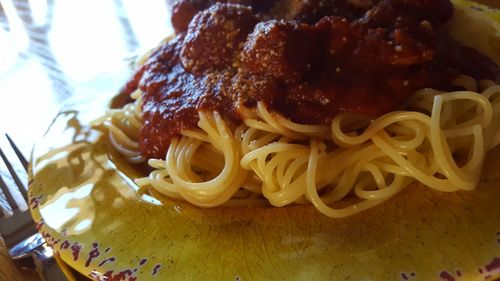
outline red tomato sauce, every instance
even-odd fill
[[[139,69],[122,92],[126,95],[139,87],[143,92],[143,123],[140,133],[140,148],[145,157],[163,158],[173,137],[183,130],[197,127],[198,112],[202,110],[215,110],[236,124],[244,118],[237,108],[242,107],[253,108],[259,102],[264,102],[270,110],[277,112],[295,122],[306,124],[328,124],[339,112],[352,112],[375,117],[400,108],[416,90],[427,87],[449,90],[453,78],[458,74],[467,74],[479,79],[497,79],[500,73],[498,66],[487,57],[448,38],[443,26],[452,16],[454,6],[447,0],[384,0],[380,1],[354,0],[279,1],[245,0],[229,2],[191,0],[177,2],[174,6],[172,20],[177,34],[175,38],[156,49],[143,67]]]

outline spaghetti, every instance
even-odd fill
[[[237,110],[243,117],[240,123],[234,121],[229,113],[219,108],[228,100],[227,96],[211,96],[198,100],[189,96],[192,92],[191,84],[199,86],[200,92],[212,91],[214,85],[223,92],[226,81],[239,81],[251,72],[238,71],[242,76],[231,76],[231,70],[219,76],[199,73],[208,65],[227,62],[209,56],[198,61],[187,60],[191,72],[185,70],[184,59],[199,55],[195,45],[180,51],[182,42],[193,43],[200,38],[181,35],[174,38],[171,45],[166,44],[150,54],[152,59],[142,58],[136,75],[131,84],[133,102],[120,109],[112,109],[96,123],[103,123],[112,146],[131,163],[147,162],[152,169],[149,175],[135,180],[139,186],[153,189],[171,198],[183,200],[200,207],[231,206],[237,207],[260,206],[272,206],[281,207],[293,204],[312,204],[319,211],[327,216],[337,218],[349,216],[375,206],[389,199],[415,181],[443,193],[474,189],[478,184],[484,158],[487,152],[500,143],[500,85],[490,80],[479,80],[468,75],[457,76],[452,84],[457,91],[442,91],[427,87],[418,90],[397,110],[372,118],[346,110],[333,114],[320,108],[316,126],[294,121],[290,116],[271,106],[276,100],[263,98],[254,100],[245,98],[262,95],[231,95],[229,111]],[[433,70],[424,65],[413,81],[412,72],[398,73],[400,68],[382,68],[392,75],[380,89],[409,91],[408,85],[414,83],[413,88],[423,80],[432,82]],[[220,21],[242,21],[250,26],[254,19],[249,10],[239,7],[216,5],[210,13],[201,13],[192,22],[207,20],[205,16],[221,16]],[[164,136],[151,141],[153,148],[144,153],[141,135],[145,122],[149,125],[146,134],[160,130],[167,124],[180,130],[170,135],[166,153],[159,147],[165,144]],[[267,50],[267,45],[257,45],[260,34],[256,34],[252,45],[242,51],[242,61],[253,71],[261,71],[251,58]],[[310,96],[314,92],[296,95],[296,89],[307,89],[308,83],[302,84],[293,69],[284,62],[276,70],[290,73],[292,86],[289,94],[300,100],[294,106],[302,104],[300,98]],[[451,45],[455,51],[471,54],[482,61],[473,69],[485,75],[495,75],[498,67],[472,51]],[[168,97],[167,122],[158,127],[150,126],[157,120],[163,104],[157,109],[159,97]],[[279,31],[306,32],[295,26],[278,26],[275,21],[269,29],[283,28]],[[154,73],[160,69],[182,70],[164,78]],[[335,18],[325,22],[340,29],[346,21]],[[160,82],[170,79],[172,88],[160,93],[163,86]],[[138,86],[142,71],[150,71],[142,86]],[[367,109],[368,99],[359,104],[353,103],[348,106]],[[206,100],[216,103],[206,107],[194,107]],[[196,126],[177,126],[193,120],[199,120]],[[378,96],[400,99],[397,92]],[[221,45],[225,55],[234,51],[226,45]],[[358,86],[353,84],[351,90],[353,95],[360,94]],[[465,67],[461,58],[456,62],[458,70]],[[398,59],[400,50],[389,47]],[[341,71],[339,67],[332,73],[321,74],[327,77]],[[350,79],[348,73],[335,79]],[[263,80],[255,84],[267,86],[267,81]],[[382,110],[385,102],[381,100],[377,102]],[[270,58],[264,62],[273,64],[275,58]],[[205,32],[206,25],[201,25],[199,32]],[[453,33],[455,37],[461,37],[456,28]],[[329,103],[327,90],[323,100]],[[240,35],[236,31],[230,34],[235,38]],[[422,22],[424,30],[431,23]],[[399,58],[396,63],[410,63]],[[216,81],[205,85],[200,83],[211,80]],[[228,84],[228,90],[235,86],[240,84]],[[309,112],[316,108],[312,107],[300,113]],[[201,82],[192,77],[203,77]],[[468,21],[462,18],[454,22]],[[313,28],[322,28],[320,23]],[[492,48],[483,48],[487,53]],[[367,85],[374,85],[367,79]],[[415,68],[421,67],[416,61]]]
[[[263,104],[258,105],[257,118],[247,120],[233,132],[218,112],[200,112],[199,130],[183,130],[180,137],[172,140],[165,159],[149,159],[148,164],[154,169],[148,177],[135,180],[141,186],[150,186],[166,196],[184,200],[201,207],[212,207],[221,205],[240,206],[262,205],[266,201],[273,206],[311,203],[322,213],[331,217],[345,217],[374,206],[390,198],[413,182],[417,181],[431,188],[445,192],[474,189],[478,182],[485,153],[500,142],[500,86],[490,81],[482,81],[480,87],[467,77],[456,80],[457,85],[467,85],[467,90],[445,93],[430,89],[424,89],[416,92],[407,110],[388,113],[372,121],[368,127],[365,121],[346,113],[337,115],[330,126],[296,124],[273,112],[269,112]],[[104,124],[109,130],[109,137],[115,148],[131,161],[137,161],[139,153],[136,137],[141,102],[140,98],[122,109],[110,111]],[[332,207],[345,201],[348,206]]]

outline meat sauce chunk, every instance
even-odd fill
[[[187,31],[189,24],[196,14],[218,3],[237,4],[243,5],[250,8],[257,13],[261,13],[269,11],[275,4],[276,0],[181,0],[175,2],[172,7],[172,14],[171,21],[175,31],[178,34]]]
[[[208,1],[204,0],[184,0],[182,1],[177,1],[173,4],[172,8],[172,12],[171,21],[175,31],[177,34],[186,31],[191,20],[197,13],[205,9],[209,5]]]
[[[252,13],[251,8],[245,6],[233,4],[222,4],[218,3],[197,14],[190,23],[187,31],[181,51],[180,56],[183,65],[186,70],[196,73],[209,73],[215,70],[230,68],[235,58],[239,53],[239,45],[244,42],[247,35],[253,28],[257,21],[256,17]]]
[[[328,124],[338,112],[355,112],[372,116],[377,116],[393,109],[404,101],[417,89],[430,86],[440,88],[450,81],[453,72],[441,68],[439,78],[434,80],[435,72],[423,66],[434,59],[437,46],[432,29],[418,25],[414,28],[400,23],[392,23],[397,29],[377,28],[369,28],[361,21],[350,21],[345,18],[330,16],[324,18],[315,25],[309,25],[291,21],[269,21],[258,24],[248,38],[242,50],[242,72],[270,78],[284,90],[266,91],[260,92],[249,85],[248,96],[257,101],[265,101],[268,106],[299,123],[320,124]],[[420,34],[420,37],[412,37],[409,33]],[[408,66],[417,66],[415,71]],[[239,91],[244,95],[246,91]]]
[[[360,20],[372,28],[381,27],[387,27],[391,26],[399,19],[409,19],[409,22],[419,23],[425,21],[434,24],[444,23],[451,18],[453,11],[453,7],[450,1],[418,0],[382,0],[373,5],[364,15]]]
[[[370,7],[372,2],[364,0],[358,1],[334,0],[310,0],[306,1],[302,0],[283,0],[276,3],[272,10],[275,16],[282,19],[295,20],[305,23],[314,24],[326,16],[342,16],[350,19],[354,19],[364,14],[366,8]]]
[[[322,49],[320,39],[320,35],[317,29],[295,22],[288,22],[274,20],[260,23],[259,23],[248,37],[242,51],[242,68],[250,74],[268,76],[272,76],[286,83],[290,83],[302,81],[311,75],[312,70],[316,69],[322,57],[321,53]]]

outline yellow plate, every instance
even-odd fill
[[[440,193],[419,185],[413,185],[389,202],[363,213],[344,219],[330,219],[320,214],[312,207],[297,206],[284,208],[202,209],[164,199],[160,202],[151,197],[141,194],[129,177],[134,171],[119,159],[111,162],[107,140],[98,131],[79,126],[74,112],[59,115],[45,139],[49,145],[55,140],[61,142],[66,137],[70,145],[57,149],[40,143],[37,149],[51,151],[38,159],[33,168],[35,174],[30,189],[30,205],[39,230],[64,261],[85,275],[95,277],[106,276],[113,280],[181,280],[421,280],[460,278],[460,280],[481,280],[500,276],[500,148],[495,149],[486,160],[484,173],[480,187],[472,192]]]
[[[139,172],[113,153],[101,132],[86,126],[90,119],[85,115],[102,107],[102,102],[89,100],[77,107],[79,111],[66,111],[58,116],[45,136],[34,149],[30,190],[30,207],[38,228],[50,245],[66,263],[85,275],[97,280],[350,280],[487,280],[500,277],[500,147],[488,154],[481,183],[473,192],[439,193],[416,183],[391,200],[366,212],[343,219],[330,219],[318,213],[313,207],[297,206],[282,208],[227,208],[201,209],[158,196],[152,197],[143,193],[130,179],[139,176]]]

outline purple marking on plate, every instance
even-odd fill
[[[500,236],[500,231],[495,233],[497,234],[495,235]]]
[[[413,277],[417,275],[416,274],[415,272],[411,272],[411,274],[409,274]]]
[[[54,237],[50,237],[50,239],[47,239],[46,242],[49,247],[53,248],[55,245],[56,240],[55,239]]]
[[[455,279],[450,273],[446,271],[442,271],[439,275],[442,280],[451,281],[455,281]]]
[[[128,275],[129,277],[128,281],[136,281],[137,279],[136,277],[132,277],[133,273],[130,269],[127,269],[120,272],[115,275],[113,275],[114,271],[109,271],[104,274],[105,280],[110,281],[118,281],[127,280]]]
[[[497,244],[500,244],[500,239],[498,239],[496,240]]]
[[[39,232],[40,230],[45,223],[43,219],[39,222],[35,223],[35,227]]]
[[[462,275],[460,270],[457,270],[456,273],[458,277],[461,277]]]
[[[68,249],[70,245],[70,242],[68,240],[64,240],[62,244],[60,245],[60,249]]]
[[[108,248],[106,248],[104,252],[106,253],[110,250],[109,246]]]
[[[483,274],[483,272],[482,268],[479,268],[478,271],[480,274]]]
[[[98,243],[93,243],[93,248],[89,253],[88,258],[85,264],[86,267],[88,267],[93,259],[97,258],[100,254],[98,247]]]
[[[486,270],[489,272],[495,271],[496,270],[500,270],[500,259],[499,257],[495,257],[492,261],[485,266]]]
[[[405,274],[404,272],[400,274],[402,279],[404,280],[408,280],[408,275],[407,277],[406,272]]]
[[[79,257],[80,251],[81,251],[83,247],[84,246],[78,243],[76,241],[71,247],[73,257],[74,261],[77,261]]]
[[[142,266],[147,263],[148,259],[147,258],[143,258],[139,263],[141,267]]]
[[[115,257],[112,257],[105,259],[100,262],[98,266],[100,267],[107,263],[111,263],[115,261],[116,261]]]
[[[162,266],[161,264],[156,264],[153,269],[152,272],[152,274],[153,276],[157,274]]]
[[[31,209],[37,209],[41,202],[41,200],[43,197],[43,195],[40,195],[36,197],[32,197],[30,201],[30,205]]]
[[[111,271],[107,271],[104,275],[104,277],[109,278],[111,278],[113,274],[114,271],[110,270]]]
[[[88,277],[89,277],[94,280],[99,281],[107,281],[106,277],[104,276],[100,273],[96,271],[91,271],[93,272],[89,273]]]

